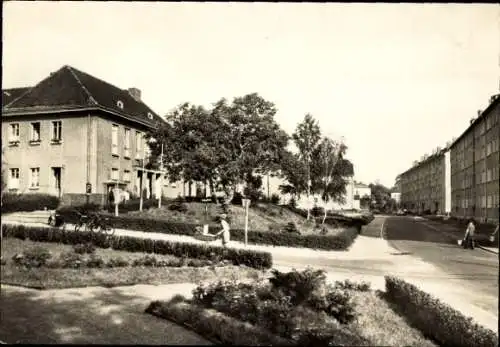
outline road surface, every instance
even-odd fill
[[[428,263],[432,264],[453,278],[458,280],[465,286],[471,289],[470,293],[472,301],[476,298],[493,298],[498,299],[499,260],[498,255],[477,248],[473,250],[466,250],[457,245],[457,235],[446,232],[446,227],[436,222],[421,218],[408,216],[392,216],[385,219],[384,236],[388,241],[390,245],[408,256],[417,257]],[[486,309],[494,303],[477,299],[478,304]]]

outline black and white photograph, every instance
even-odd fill
[[[498,347],[500,167],[500,4],[490,3],[180,2],[101,1],[3,1],[2,6],[1,264],[0,344],[91,344],[162,345]]]

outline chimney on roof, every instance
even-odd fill
[[[476,119],[477,118],[472,117],[474,118],[471,118],[470,123],[471,124],[473,124]]]
[[[137,88],[133,87],[128,89],[129,94],[137,101],[140,102],[141,100],[141,90]]]
[[[477,113],[478,117],[481,115],[482,111],[483,110],[478,110]]]

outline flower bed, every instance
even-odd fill
[[[97,234],[81,232],[65,232],[61,229],[44,227],[29,227],[21,225],[4,225],[2,229],[3,236],[42,242],[56,242],[75,245],[79,244],[92,242],[96,247],[103,248],[111,248],[115,250],[124,250],[130,252],[140,252],[162,254],[168,254],[180,257],[203,259],[208,259],[216,257],[222,260],[227,260],[236,265],[244,265],[258,269],[267,269],[272,267],[272,257],[270,253],[257,251],[233,249],[228,249],[220,247],[186,243],[173,242],[162,240],[157,240],[115,235],[111,237],[101,234]]]
[[[441,346],[454,346],[458,347],[485,346],[489,347],[498,346],[498,335],[493,331],[473,322],[472,318],[466,317],[460,312],[427,293],[421,290],[416,286],[396,277],[386,276],[386,298],[396,306],[402,315],[406,317],[411,324],[423,332],[423,334],[432,338]]]
[[[373,295],[367,283],[337,282],[333,285],[326,284],[326,278],[323,271],[308,270],[301,272],[282,273],[273,269],[273,275],[267,282],[239,283],[232,281],[225,281],[199,286],[194,290],[192,301],[179,296],[168,302],[153,301],[146,311],[160,317],[187,323],[200,334],[214,336],[225,344],[241,343],[254,345],[265,344],[312,346],[343,345],[349,346],[400,345],[435,346],[407,327],[403,326],[404,322],[393,319],[394,313],[387,308],[383,313],[393,315],[386,318],[386,334],[375,335],[370,329],[374,323],[367,319],[368,314],[358,307],[356,295],[360,294],[371,300],[379,300],[371,308],[383,307],[379,298]],[[214,322],[205,321],[215,315],[219,315],[223,328]],[[260,330],[261,339],[242,336]],[[363,327],[356,321],[363,320]],[[399,331],[403,331],[404,335],[399,335]],[[395,341],[395,335],[401,339]],[[369,330],[363,331],[364,325]],[[374,317],[379,321],[381,316]]]

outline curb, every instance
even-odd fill
[[[481,249],[485,251],[493,254],[497,254],[498,255],[499,253],[484,247],[479,245],[476,246],[476,247]]]

